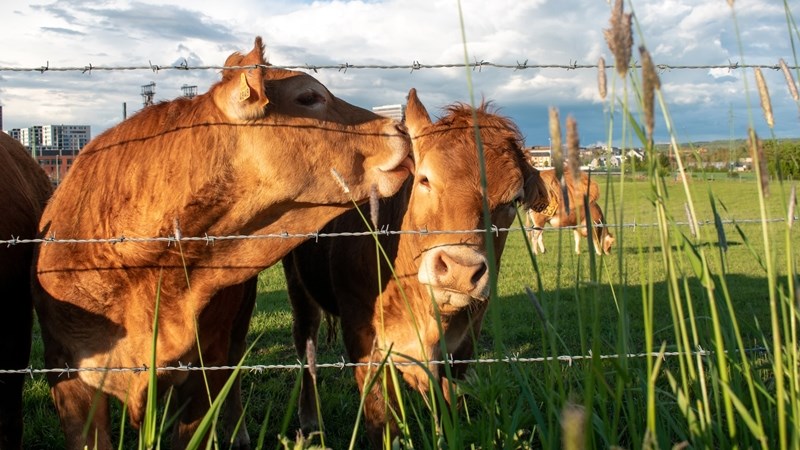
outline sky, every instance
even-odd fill
[[[155,101],[166,101],[181,95],[181,85],[196,85],[202,94],[220,77],[219,69],[175,70],[14,71],[10,68],[128,67],[171,66],[222,66],[228,54],[251,51],[255,36],[263,36],[270,64],[279,66],[366,65],[455,65],[480,61],[508,65],[595,65],[602,56],[610,66],[614,61],[602,34],[609,26],[611,5],[605,0],[385,0],[338,1],[264,0],[125,1],[121,0],[2,1],[0,8],[4,24],[0,31],[0,103],[3,107],[3,130],[48,124],[91,125],[94,136],[123,120],[123,103],[129,116],[142,107],[141,85],[156,82]],[[474,101],[491,100],[500,113],[516,121],[528,145],[548,145],[548,107],[558,108],[562,121],[570,115],[576,118],[582,146],[608,142],[610,122],[612,143],[638,142],[622,124],[619,105],[627,95],[629,104],[635,103],[634,91],[611,70],[607,70],[609,98],[599,98],[596,69],[482,67],[468,70],[462,67],[420,69],[322,69],[312,73],[337,96],[361,107],[403,103],[412,86],[434,117],[450,102],[471,102],[468,80],[472,80]],[[726,0],[626,0],[625,11],[634,13],[634,47],[645,45],[656,64],[697,66],[747,64],[776,66],[782,57],[790,66],[797,66],[791,37],[800,44],[798,29],[789,29],[786,6],[793,21],[800,19],[800,0],[735,0],[733,10]],[[765,125],[752,70],[727,68],[665,69],[660,72],[664,101],[678,142],[744,138],[751,124],[761,137],[800,137],[800,106],[791,97],[782,72],[763,68],[775,117],[774,132]],[[670,139],[663,115],[658,114],[655,140],[662,143]],[[459,5],[463,16],[463,38],[459,18]]]

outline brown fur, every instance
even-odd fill
[[[35,237],[39,219],[52,190],[51,185],[45,173],[20,143],[4,133],[0,132],[0,209],[0,239],[30,239]],[[31,343],[32,314],[33,310],[30,285],[33,245],[27,244],[0,245],[0,335],[0,368],[8,370],[23,369],[28,366]],[[22,449],[22,392],[25,375],[0,375],[0,449]]]
[[[588,200],[589,215],[591,215],[592,231],[596,254],[609,254],[615,240],[607,226],[602,210],[597,203],[599,199],[599,186],[584,172],[580,173],[580,183],[575,184],[575,178],[569,170],[565,169],[563,177],[567,192],[567,197],[565,202],[561,181],[556,178],[555,170],[548,170],[540,172],[547,187],[550,203],[546,209],[538,211],[531,209],[527,213],[526,225],[534,227],[529,233],[534,253],[544,253],[545,249],[542,237],[544,225],[548,223],[555,227],[573,227],[577,225],[579,216],[582,227],[574,229],[575,245],[575,252],[580,254],[580,240],[587,237],[586,218],[586,201]]]
[[[257,37],[251,53],[232,54],[225,66],[260,66],[249,69],[227,69],[209,92],[191,99],[179,99],[149,107],[94,139],[76,159],[73,168],[56,191],[41,220],[41,233],[58,238],[145,237],[162,236],[217,236],[314,232],[335,216],[368,198],[371,185],[376,185],[381,197],[395,193],[409,174],[409,139],[397,123],[341,101],[308,74],[266,67],[261,39]],[[40,247],[37,262],[38,285],[35,302],[45,344],[45,359],[48,367],[135,366],[149,365],[156,298],[160,300],[156,365],[198,364],[201,351],[205,365],[225,365],[240,351],[230,339],[234,323],[249,322],[250,288],[238,285],[279,260],[303,239],[293,238],[180,243],[146,242],[115,244],[54,244]],[[132,424],[140,425],[144,411],[148,377],[139,374],[83,372],[78,376],[48,378],[69,448],[110,448],[106,395],[112,395],[126,402]],[[187,405],[174,428],[173,449],[186,444],[208,404],[201,373],[158,372],[159,390],[174,385],[180,406]],[[88,441],[80,436],[95,397],[99,399]],[[209,379],[212,396],[218,391],[228,374],[220,371]],[[329,170],[336,169],[350,190],[346,193]],[[236,443],[246,445],[249,439],[243,426]]]
[[[389,264],[384,260],[376,261],[375,241],[371,236],[305,242],[283,259],[294,316],[293,334],[298,355],[304,356],[308,338],[316,342],[322,311],[340,316],[342,334],[351,361],[380,363],[389,348],[393,350],[393,361],[403,361],[406,357],[420,361],[440,359],[440,341],[444,340],[448,352],[458,359],[471,358],[488,302],[488,260],[486,235],[482,233],[454,234],[421,234],[381,235],[379,239],[397,276],[393,279]],[[433,124],[412,88],[409,96],[406,122],[413,140],[417,174],[396,195],[380,203],[379,224],[392,230],[471,230],[483,227],[483,197],[471,107],[461,104],[450,106],[445,117]],[[481,132],[488,184],[487,200],[492,223],[501,228],[507,228],[516,217],[516,201],[541,209],[547,204],[545,187],[537,171],[525,162],[520,134],[513,123],[484,105],[476,111]],[[390,423],[393,436],[397,434],[397,426],[386,407],[395,408],[392,392],[386,400],[378,380],[366,397],[364,408],[367,432],[374,447],[380,446],[384,425]],[[305,373],[299,412],[302,426],[317,427],[316,410],[310,375]],[[326,226],[324,232],[362,231],[367,228],[355,210],[341,216]],[[400,366],[401,373],[412,387],[426,395],[430,378],[420,367]],[[382,372],[359,366],[355,371],[356,383],[361,390],[368,379]],[[431,365],[430,369],[448,396],[452,394],[442,366]],[[492,235],[498,269],[507,232]],[[465,365],[455,365],[451,371],[456,378],[464,373]],[[442,335],[437,323],[437,315],[441,315]]]

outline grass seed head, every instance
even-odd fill
[[[800,96],[798,93],[798,89],[790,70],[784,60],[781,58],[779,62],[780,67],[785,77],[790,94],[795,101],[800,101]]]
[[[760,180],[760,188],[765,196],[769,196],[769,182],[767,168],[767,162],[763,146],[754,129],[750,128],[749,133],[748,145],[750,153]]]
[[[765,80],[760,68],[755,68],[756,83],[758,88],[761,106],[767,123],[770,128],[773,128],[774,124],[774,120],[769,93]]]
[[[571,173],[572,177],[578,181],[576,186],[583,186],[580,182],[580,158],[579,154],[580,150],[579,136],[577,126],[577,122],[575,118],[569,115],[566,122],[567,128],[567,164]]]
[[[653,142],[654,124],[654,96],[655,90],[660,89],[660,80],[648,50],[644,46],[640,46],[639,50],[641,58],[642,72],[643,96],[643,107],[644,111],[647,136],[649,142]]]
[[[585,410],[583,406],[570,402],[563,407],[561,415],[561,423],[563,435],[562,446],[563,450],[579,450],[585,448],[585,442],[586,424],[587,420]]]
[[[607,93],[607,82],[605,62],[604,58],[600,56],[598,63],[598,84],[599,94],[601,99],[605,100]]]
[[[633,42],[632,33],[632,17],[630,13],[625,14],[623,0],[616,0],[612,12],[609,22],[611,28],[604,30],[604,35],[607,43],[615,59],[615,66],[620,77],[625,78],[630,62]]]
[[[560,121],[558,109],[554,107],[550,107],[549,112],[549,125],[551,148],[552,165],[555,167],[557,179],[560,179],[563,172],[563,166],[564,160],[562,152]]]

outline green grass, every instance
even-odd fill
[[[625,222],[640,225],[623,229],[621,244],[599,262],[599,283],[591,283],[585,241],[581,256],[572,253],[572,231],[546,231],[544,238],[549,253],[537,256],[543,290],[538,290],[536,276],[520,231],[511,233],[502,260],[497,297],[492,300],[477,354],[492,358],[499,338],[507,355],[534,357],[586,354],[590,347],[605,354],[645,352],[645,331],[641,280],[653,280],[653,340],[658,348],[664,342],[668,351],[677,348],[658,236],[658,227],[642,226],[656,222],[647,181],[625,181]],[[588,363],[501,363],[476,365],[462,388],[466,392],[457,419],[465,442],[484,447],[502,444],[512,447],[523,446],[526,439],[534,441],[533,447],[557,447],[561,437],[558,416],[566,400],[583,403],[588,371],[600,370],[596,380],[607,391],[593,401],[603,401],[593,420],[604,421],[603,408],[614,414],[615,430],[602,431],[612,424],[595,424],[610,443],[637,448],[643,439],[646,371],[644,357],[623,361],[606,361],[596,367]],[[735,314],[747,347],[759,347],[770,340],[770,316],[767,277],[751,253],[763,254],[758,224],[741,224],[746,240],[739,236],[733,225],[724,226],[728,243],[726,277]],[[294,363],[297,359],[291,340],[291,314],[280,265],[262,272],[258,301],[248,337],[263,335],[245,362],[249,365]],[[284,433],[293,439],[297,422],[291,396],[298,372],[287,369],[276,369],[258,373],[244,372],[243,385],[245,396],[251,396],[247,420],[250,436],[255,440],[268,413],[265,448],[275,448],[285,414],[290,416],[289,429]],[[348,447],[358,411],[358,394],[351,370],[321,369],[318,386],[327,430],[326,446],[336,449]],[[25,385],[26,448],[58,448],[63,445],[45,381],[37,375]],[[728,209],[722,220],[758,218],[754,204],[755,182],[719,181],[692,183],[697,199],[709,188]],[[676,443],[684,439],[684,427],[669,422],[682,422],[674,397],[664,385],[661,395],[674,401],[660,404],[668,414],[658,415],[669,431],[666,442]],[[697,300],[699,334],[708,336],[711,319],[703,310],[704,288],[688,267],[683,267],[688,295]],[[423,447],[430,418],[419,395],[405,395],[405,401],[421,418],[409,420],[416,447]],[[686,222],[682,187],[668,181],[668,210],[679,222]],[[616,224],[614,201],[620,190],[619,180],[598,178],[604,193],[609,191],[607,214],[609,223]],[[345,353],[340,338],[328,345],[321,339],[318,362],[338,362]],[[547,330],[524,290],[527,285],[534,290],[552,327]],[[781,218],[784,207],[778,194],[769,198],[770,217]],[[713,220],[709,201],[696,203],[698,221]],[[43,367],[40,341],[36,339],[32,366]],[[775,241],[780,242],[784,222],[769,225]],[[678,358],[665,359],[664,367],[679,370]],[[800,235],[796,226],[791,235],[794,249],[800,247]],[[786,258],[781,245],[772,246],[778,262]],[[716,238],[700,244],[710,251],[717,251]],[[368,445],[362,433],[357,431],[356,449]],[[706,237],[716,237],[712,224],[703,231]],[[133,439],[137,433],[128,431],[125,438]],[[629,435],[626,429],[638,430],[638,435]],[[626,400],[617,405],[614,395]],[[709,340],[702,348],[714,348]]]
[[[611,256],[597,258],[585,249],[579,257],[573,253],[572,231],[546,231],[547,254],[532,258],[521,230],[511,234],[502,259],[502,268],[476,351],[481,358],[548,358],[540,362],[502,362],[474,365],[460,385],[459,409],[430,414],[427,404],[439,405],[438,398],[427,398],[406,391],[401,394],[405,448],[636,448],[800,448],[800,367],[798,254],[800,226],[770,220],[785,219],[790,184],[771,181],[771,197],[765,197],[758,176],[694,173],[688,182],[657,176],[654,167],[645,174],[625,177],[599,175],[602,205],[619,243]],[[610,42],[617,67],[630,70],[614,73],[608,111],[622,110],[620,124],[609,114],[609,143],[621,137],[624,146],[645,146],[650,161],[654,161],[651,119],[658,108],[671,139],[669,151],[677,153],[677,139],[636,15],[632,15],[642,68],[629,67],[632,26],[618,9],[612,16]],[[264,439],[264,448],[303,448],[322,441],[316,437],[303,442],[296,437],[295,396],[299,373],[288,368],[244,373],[243,386],[249,405],[246,418],[252,440]],[[291,313],[279,264],[262,273],[257,308],[248,334],[251,342],[260,336],[246,360],[245,365],[284,364],[297,361],[291,338]],[[325,445],[334,449],[367,447],[365,433],[357,428],[360,398],[350,370],[320,369],[317,387],[326,428]],[[44,378],[35,375],[25,390],[26,447],[47,449],[64,447]],[[339,339],[318,348],[318,363],[338,362],[345,352]],[[783,1],[790,41],[800,36],[787,2]],[[32,366],[43,367],[41,340],[35,335]],[[121,448],[136,447],[135,433],[126,431]],[[734,2],[728,2],[734,26],[739,37]],[[696,231],[687,225],[689,214],[702,224]],[[465,67],[470,98],[474,98],[469,67]],[[557,360],[562,356],[595,356],[578,360]],[[114,424],[120,424],[119,406],[114,408]],[[747,98],[753,95],[743,76]],[[465,35],[465,62],[469,61]],[[697,350],[712,351],[701,357]]]

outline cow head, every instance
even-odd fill
[[[450,107],[447,116],[434,123],[413,89],[409,93],[405,122],[411,135],[416,169],[408,209],[403,226],[405,230],[476,230],[484,228],[484,198],[488,207],[492,225],[504,229],[512,224],[520,203],[540,208],[547,204],[545,187],[537,171],[525,161],[520,133],[511,121],[491,112],[488,104],[484,104],[474,111],[469,105],[457,104]],[[430,293],[443,313],[455,312],[469,305],[487,300],[490,294],[487,247],[484,232],[460,233],[421,233],[410,239],[417,252],[418,280]],[[507,232],[492,233],[495,252],[495,262],[499,264]],[[484,193],[481,182],[479,151],[485,162],[488,191]],[[480,131],[482,146],[477,145],[475,117]]]
[[[245,135],[243,144],[250,151],[241,153],[238,162],[247,167],[255,180],[274,197],[289,199],[295,204],[352,204],[353,200],[362,201],[368,198],[371,186],[375,185],[380,196],[389,196],[396,192],[413,169],[413,163],[408,156],[410,148],[406,131],[399,123],[348,103],[336,97],[316,79],[306,73],[270,67],[264,58],[264,48],[260,38],[256,38],[254,48],[246,55],[235,53],[227,59],[221,82],[215,87],[214,101],[228,119],[253,130]],[[281,142],[291,153],[265,150],[265,143]]]

